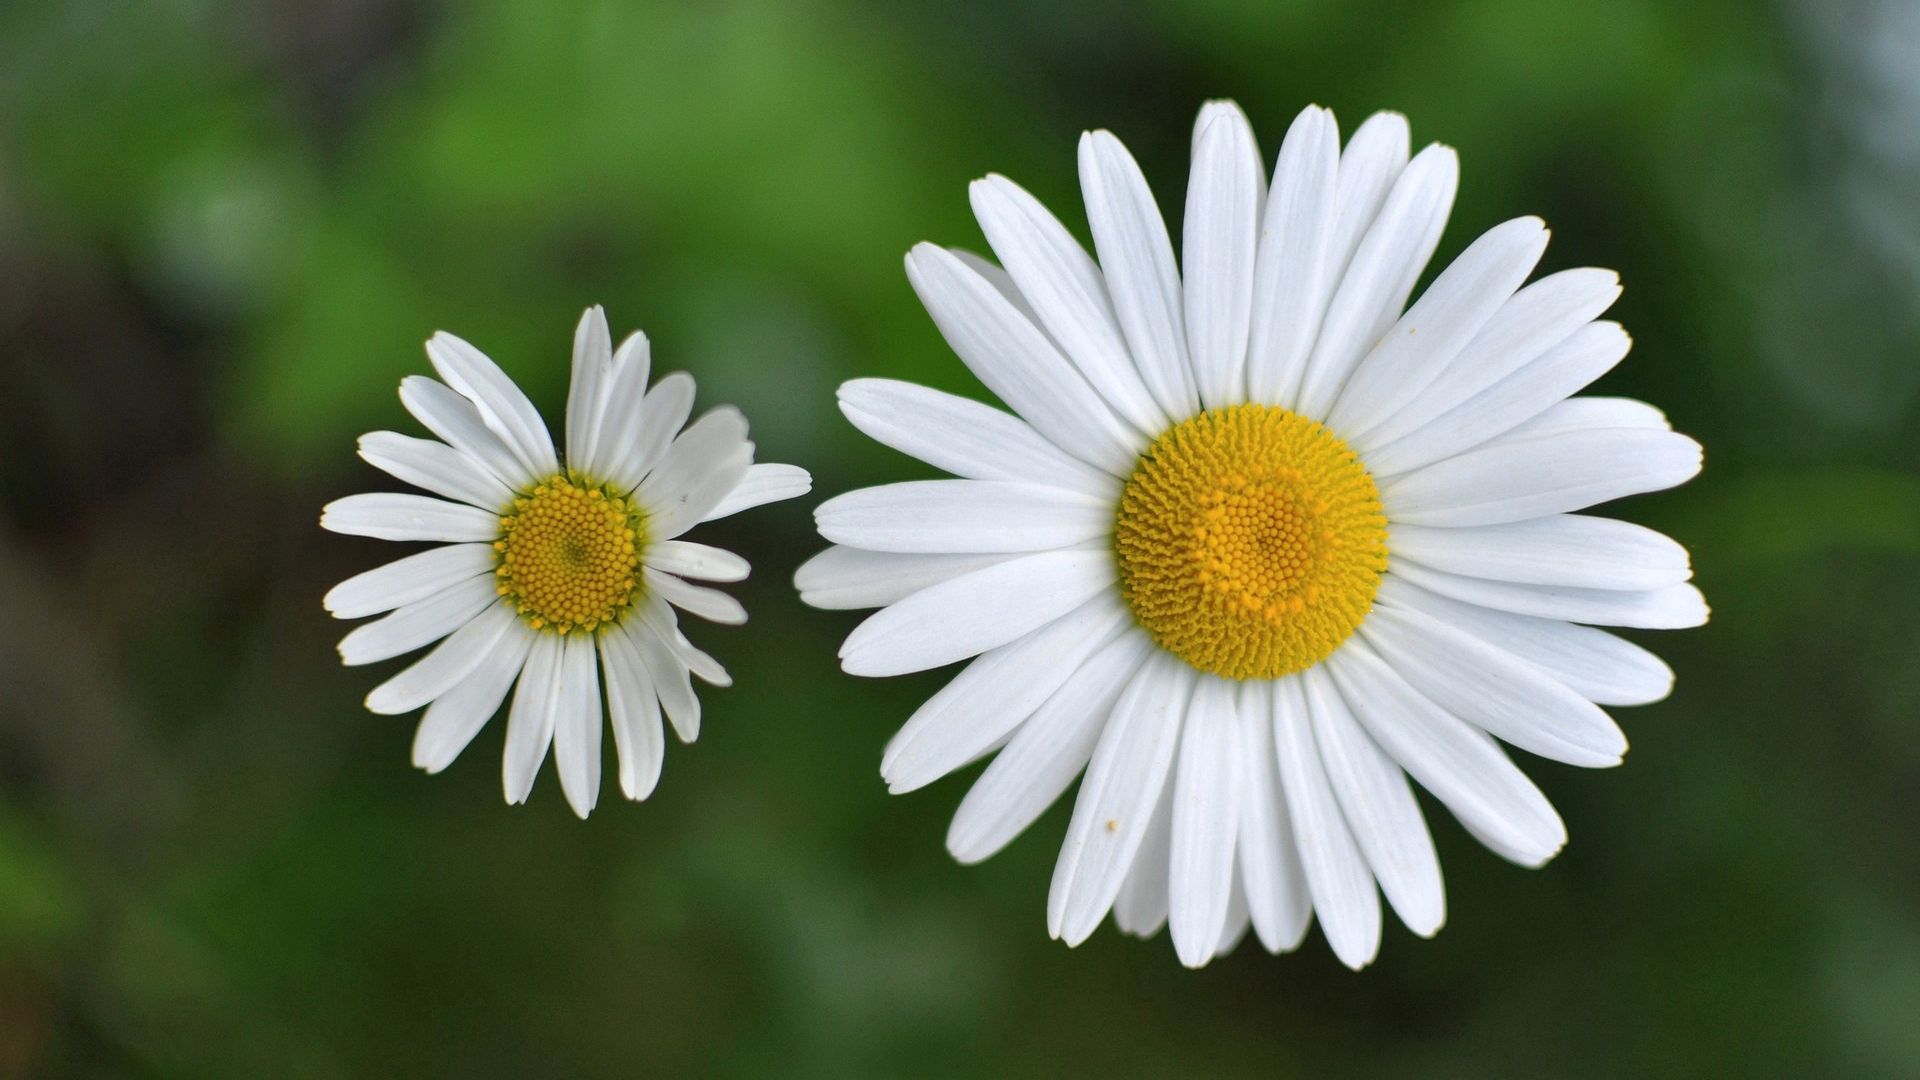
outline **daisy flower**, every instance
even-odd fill
[[[551,743],[562,790],[580,818],[592,811],[600,788],[603,700],[611,718],[623,795],[645,800],[658,781],[664,752],[662,713],[684,743],[698,737],[701,708],[689,676],[719,687],[731,682],[720,664],[686,640],[674,608],[726,625],[745,622],[747,612],[730,595],[686,580],[733,582],[747,577],[748,563],[728,551],[681,539],[694,525],[809,491],[809,474],[793,465],[755,464],[746,422],[737,410],[722,405],[687,425],[696,387],[686,373],[668,374],[649,388],[649,339],[637,331],[613,350],[603,310],[586,311],[575,334],[563,463],[537,410],[500,368],[469,343],[443,331],[425,344],[439,380],[411,375],[399,387],[403,405],[437,440],[376,431],[359,439],[359,455],[370,464],[436,496],[398,493],[357,494],[327,504],[320,525],[337,533],[442,544],[350,578],[327,593],[324,606],[339,619],[385,615],[346,634],[338,649],[349,666],[381,661],[440,642],[432,651],[370,692],[365,703],[374,713],[401,714],[425,707],[411,751],[414,764],[434,774],[448,766],[514,691],[507,718],[503,778],[507,803],[525,802]]]
[[[1309,107],[1291,124],[1268,182],[1249,122],[1231,102],[1199,112],[1183,220],[1182,267],[1139,167],[1109,132],[1082,135],[1078,166],[1097,262],[1037,200],[997,174],[972,184],[972,207],[999,262],[923,243],[905,259],[910,281],[954,352],[1013,413],[905,382],[859,378],[840,389],[843,413],[869,437],[959,477],[859,489],[818,507],[818,531],[835,544],[797,572],[802,598],[822,608],[876,608],[839,651],[846,672],[888,677],[976,658],[913,715],[885,750],[881,774],[897,794],[995,754],[956,812],[946,846],[964,864],[988,858],[1029,825],[1083,773],[1047,904],[1049,933],[1077,945],[1111,912],[1121,929],[1147,937],[1167,923],[1179,959],[1195,967],[1234,948],[1249,928],[1274,953],[1297,947],[1315,917],[1334,953],[1354,969],[1372,961],[1383,929],[1380,896],[1415,934],[1436,933],[1445,913],[1440,867],[1410,777],[1497,855],[1530,867],[1552,858],[1567,838],[1560,817],[1500,744],[1582,767],[1618,764],[1627,741],[1602,706],[1650,703],[1669,693],[1673,674],[1655,655],[1595,627],[1677,628],[1706,621],[1685,549],[1645,527],[1573,512],[1694,477],[1702,450],[1649,405],[1619,398],[1572,397],[1629,351],[1620,325],[1596,320],[1621,291],[1612,271],[1574,268],[1525,284],[1548,242],[1541,220],[1523,217],[1486,231],[1405,308],[1448,218],[1458,179],[1455,151],[1435,144],[1410,157],[1406,119],[1377,113],[1342,147],[1332,114]]]

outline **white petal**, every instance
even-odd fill
[[[511,504],[514,493],[480,462],[445,443],[383,431],[364,434],[359,441],[359,456],[396,478],[439,495],[494,512]]]
[[[1390,532],[1393,555],[1448,573],[1527,584],[1622,590],[1652,590],[1687,580],[1692,574],[1687,549],[1660,533],[1628,522],[1591,516],[1564,514],[1493,525],[1459,528],[1395,525]]]
[[[1600,590],[1516,584],[1450,574],[1407,561],[1389,559],[1390,576],[1399,576],[1418,586],[1453,599],[1515,614],[1589,624],[1647,629],[1676,629],[1703,625],[1709,618],[1709,609],[1699,589],[1687,583],[1645,591]]]
[[[879,771],[894,795],[915,790],[979,758],[1025,721],[1060,688],[1090,655],[1114,637],[1127,619],[1124,609],[1108,597],[1100,597],[1025,636],[980,655],[917,710],[887,746]]]
[[[1502,441],[1560,434],[1571,431],[1616,428],[1639,428],[1671,431],[1672,427],[1665,414],[1655,406],[1632,399],[1612,397],[1576,397],[1555,404],[1538,416],[1501,437]]]
[[[320,523],[323,528],[339,533],[399,541],[436,541],[453,543],[496,540],[501,530],[498,514],[472,506],[424,496],[401,493],[368,493],[343,497],[324,506]]]
[[[1321,762],[1352,833],[1387,898],[1403,922],[1420,937],[1431,937],[1445,921],[1445,895],[1437,854],[1414,795],[1402,770],[1378,747],[1357,722],[1323,666],[1301,673],[1310,688],[1310,713]]]
[[[1266,207],[1256,261],[1247,365],[1249,399],[1271,403],[1292,402],[1339,270],[1331,264],[1337,172],[1340,155],[1337,126],[1330,111],[1311,105],[1296,117],[1280,150]]]
[[[1539,866],[1552,857],[1566,842],[1565,826],[1542,794],[1485,733],[1456,718],[1415,690],[1363,642],[1350,640],[1326,662],[1340,692],[1377,744],[1451,811],[1481,842],[1502,856],[1522,865]]]
[[[564,442],[568,464],[594,472],[589,463],[596,460],[597,436],[605,403],[604,388],[612,373],[612,343],[604,311],[598,304],[586,309],[577,325],[574,337],[569,394],[566,404]]]
[[[727,625],[739,625],[747,621],[747,613],[738,600],[720,591],[690,584],[677,577],[646,565],[642,571],[647,588],[676,607],[710,621]]]
[[[1246,400],[1245,365],[1263,178],[1260,157],[1251,127],[1237,106],[1218,101],[1207,106],[1193,152],[1184,223],[1182,254],[1184,316],[1195,379],[1203,407],[1218,408]],[[1217,928],[1203,946],[1193,945],[1190,956],[1209,950],[1217,938]]]
[[[617,633],[624,637],[625,632],[617,627],[602,634],[601,656],[606,694],[619,762],[620,785],[624,796],[637,802],[646,799],[657,785],[664,760],[665,743],[659,704],[645,666],[639,661],[637,652],[623,642],[617,646],[607,645],[610,635]]]
[[[957,246],[949,246],[946,250],[994,286],[997,291],[1024,316],[1052,340],[1052,335],[1008,271],[999,265],[981,255]]]
[[[1192,694],[1194,670],[1164,653],[1150,652],[1147,661],[1119,697],[1084,777],[1048,895],[1048,933],[1072,946],[1084,941],[1104,919],[1135,860],[1172,765],[1182,718]]]
[[[324,596],[323,605],[335,618],[348,619],[381,613],[436,594],[463,581],[492,572],[496,563],[496,555],[488,543],[469,543],[441,546],[396,560],[343,581]]]
[[[977,863],[998,852],[1053,804],[1085,767],[1120,692],[1152,646],[1145,633],[1124,633],[1110,641],[1079,665],[1053,695],[1020,726],[969,791],[956,812],[947,836],[947,849],[961,863]]]
[[[444,382],[472,402],[487,426],[506,443],[520,463],[534,476],[549,476],[558,472],[559,465],[547,427],[530,401],[511,379],[489,358],[464,340],[443,331],[435,334],[425,345],[430,361]]]
[[[747,439],[747,423],[737,409],[721,405],[691,424],[675,439],[658,464],[642,482],[634,495],[648,511],[648,531],[656,539],[673,539],[693,527],[737,486],[751,463],[753,446]]]
[[[987,238],[1030,308],[1032,316],[1114,410],[1138,429],[1152,433],[1168,426],[1167,418],[1151,396],[1131,358],[1114,315],[1100,270],[1064,226],[1031,195],[1004,176],[992,175],[970,186],[971,203]]]
[[[1113,902],[1113,918],[1122,932],[1144,939],[1154,936],[1167,922],[1169,915],[1169,880],[1173,783],[1162,784],[1161,796],[1151,812],[1151,818],[1132,863]]]
[[[1080,459],[1119,476],[1130,470],[1144,439],[1117,417],[1073,366],[1055,348],[1042,333],[977,273],[942,248],[924,243],[916,246],[905,261],[910,281],[954,352],[990,390],[1055,445]]]
[[[687,421],[695,398],[696,386],[691,376],[683,372],[673,372],[661,378],[643,398],[635,432],[625,456],[608,474],[618,487],[630,490],[637,487],[658,464]]]
[[[910,383],[884,379],[865,378],[848,381],[839,390],[840,409],[857,428],[875,440],[954,475],[975,480],[1018,481],[1095,494],[1110,494],[1116,487],[1115,478],[1064,452],[1023,420],[985,404]]]
[[[637,451],[642,436],[647,384],[651,371],[650,342],[644,333],[636,332],[627,337],[613,355],[610,372],[598,385],[600,404],[589,457],[570,460],[590,476],[630,490],[643,474],[624,475],[618,472]]]
[[[758,463],[749,466],[742,478],[724,498],[701,518],[702,522],[720,519],[750,508],[803,495],[811,490],[811,476],[806,470],[794,465],[774,463]]]
[[[503,788],[508,804],[525,803],[548,751],[561,705],[563,648],[561,636],[553,633],[537,633],[525,664],[509,710],[503,766]]]
[[[1187,354],[1180,279],[1165,222],[1141,171],[1127,149],[1108,131],[1083,133],[1079,147],[1079,172],[1090,228],[1117,319],[1142,378],[1168,419],[1178,422],[1198,410],[1199,400]]]
[[[1410,160],[1410,134],[1406,118],[1397,112],[1383,111],[1372,114],[1357,128],[1340,157],[1337,169],[1333,230],[1328,243],[1329,266],[1336,286]]]
[[[1632,342],[1617,323],[1600,322],[1587,325],[1510,376],[1413,432],[1377,450],[1368,451],[1364,457],[1375,476],[1389,476],[1437,462],[1501,435],[1536,417],[1615,367],[1628,351]]]
[[[1235,685],[1224,679],[1202,674],[1186,714],[1174,781],[1169,891],[1170,931],[1180,961],[1191,969],[1205,965],[1222,936],[1234,882],[1234,867],[1242,794],[1240,787],[1238,716]]]
[[[829,499],[814,511],[819,534],[832,542],[868,550],[910,553],[990,553],[1052,550],[1103,537],[1113,529],[1114,501],[1055,488],[1012,481],[956,480],[928,480],[903,482],[860,489]]]
[[[338,649],[346,665],[358,665],[385,660],[422,647],[450,634],[497,600],[496,588],[490,575],[465,580],[436,594],[400,607],[379,620],[357,627],[340,641]]]
[[[868,551],[835,545],[808,560],[795,571],[794,582],[804,603],[823,609],[855,609],[887,606],[932,585],[1014,558],[1012,554],[907,554]]]
[[[1305,371],[1295,411],[1314,417],[1326,416],[1355,365],[1384,336],[1400,314],[1408,296],[1434,250],[1449,213],[1458,182],[1458,158],[1451,148],[1435,144],[1422,151],[1400,174],[1377,217],[1367,229],[1335,291]]]
[[[1514,614],[1450,599],[1412,585],[1401,575],[1389,574],[1383,579],[1378,596],[1380,603],[1407,607],[1452,624],[1547,671],[1581,695],[1601,705],[1640,705],[1662,700],[1671,692],[1675,676],[1668,666],[1648,650],[1601,630],[1560,621]]]
[[[480,462],[508,487],[517,490],[527,489],[547,474],[537,476],[523,464],[504,440],[489,428],[472,402],[444,384],[425,376],[414,375],[402,379],[399,393],[403,404],[423,425],[450,445]]]
[[[647,597],[643,602],[640,625],[629,627],[624,637],[646,670],[663,709],[677,736],[684,743],[691,743],[698,738],[702,713],[700,701],[692,686],[689,666],[677,656],[669,642],[677,632],[677,621],[665,600],[656,594]]]
[[[1534,216],[1511,220],[1485,232],[1440,273],[1425,292],[1353,370],[1325,421],[1334,430],[1360,438],[1421,394],[1515,293],[1543,255],[1549,237],[1543,222]]]
[[[500,637],[509,631],[517,617],[505,603],[495,603],[457,629],[423,658],[374,689],[365,700],[366,707],[376,714],[397,715],[418,709],[436,699],[462,681],[490,654]]]
[[[507,692],[520,673],[531,648],[539,634],[522,625],[511,627],[495,641],[490,651],[461,682],[436,698],[428,707],[418,727],[412,749],[412,764],[432,774],[444,770],[464,749],[499,708]]]
[[[1664,489],[1684,482],[1698,473],[1703,459],[1700,444],[1682,434],[1642,429],[1602,429],[1495,442],[1381,483],[1381,500],[1391,523],[1456,527],[1495,524],[1577,510],[1625,496]]]
[[[1343,815],[1322,764],[1313,731],[1309,710],[1320,706],[1313,687],[1296,677],[1280,680],[1273,685],[1273,717],[1280,788],[1286,800],[1298,850],[1317,917],[1331,949],[1343,964],[1356,971],[1372,962],[1378,951],[1382,920],[1379,899],[1373,877]]]
[[[678,540],[668,540],[653,544],[646,550],[645,565],[679,576],[718,582],[735,582],[746,579],[750,572],[750,567],[746,560],[731,552],[704,544]]]
[[[1413,431],[1491,387],[1563,341],[1610,306],[1621,292],[1618,275],[1608,270],[1582,268],[1553,273],[1524,287],[1507,300],[1459,355],[1437,373],[1421,393],[1379,424],[1365,439],[1352,440],[1362,450],[1382,446]]]
[[[1264,947],[1274,954],[1293,950],[1302,942],[1312,917],[1312,903],[1277,770],[1271,685],[1252,680],[1241,683],[1238,724],[1240,781],[1243,790],[1238,865],[1252,923]]]
[[[563,792],[577,816],[586,819],[596,804],[601,781],[603,728],[601,696],[595,659],[596,648],[592,634],[574,633],[565,635],[561,664],[561,693],[553,735],[554,757]]]
[[[1113,590],[1115,581],[1111,553],[1097,550],[1069,550],[1028,555],[932,585],[869,617],[851,633],[839,652],[844,670],[855,675],[886,676],[930,669],[973,656],[1021,636],[1074,609],[1103,590]]]
[[[1245,938],[1251,926],[1251,914],[1237,865],[1234,871],[1234,880],[1230,888],[1228,913],[1220,937],[1213,947],[1213,956],[1217,957],[1227,955],[1234,951]]]

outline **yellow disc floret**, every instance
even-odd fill
[[[1199,413],[1165,432],[1145,451],[1121,494],[1114,535],[1121,589],[1137,620],[1161,646],[1201,670],[1235,679],[1269,679],[1304,670],[1324,660],[1350,636],[1368,612],[1387,564],[1387,529],[1376,485],[1354,453],[1322,425],[1281,407],[1247,404]]]
[[[556,475],[515,500],[510,512],[501,518],[502,533],[496,542],[498,591],[534,629],[548,629],[564,634],[574,630],[592,631],[600,624],[618,619],[638,597],[642,551],[645,545],[645,517],[633,502],[599,487]]]

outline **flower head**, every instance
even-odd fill
[[[1708,617],[1683,548],[1652,530],[1576,510],[1687,481],[1701,466],[1701,448],[1642,402],[1574,395],[1625,357],[1630,341],[1618,324],[1596,320],[1621,291],[1611,271],[1570,269],[1525,284],[1548,243],[1543,222],[1526,216],[1487,230],[1406,306],[1446,224],[1458,178],[1455,152],[1437,144],[1411,156],[1405,118],[1377,113],[1342,148],[1332,114],[1309,107],[1291,124],[1268,181],[1248,120],[1232,103],[1210,103],[1196,122],[1180,261],[1138,166],[1111,133],[1082,136],[1079,169],[1097,262],[1036,199],[1000,175],[973,184],[972,205],[999,263],[924,243],[907,256],[907,275],[954,352],[1012,412],[888,379],[855,379],[840,391],[843,412],[869,436],[958,477],[869,488],[828,500],[816,514],[829,548],[797,572],[802,597],[821,608],[877,608],[840,650],[847,672],[880,677],[972,661],[909,719],[882,757],[892,791],[910,791],[997,751],[954,817],[947,846],[963,863],[985,859],[1013,839],[1084,772],[1048,902],[1050,933],[1077,945],[1111,912],[1124,930],[1148,936],[1167,923],[1180,959],[1195,967],[1233,948],[1250,928],[1272,952],[1297,947],[1315,916],[1336,955],[1357,969],[1378,951],[1381,897],[1423,937],[1445,921],[1440,869],[1410,776],[1494,852],[1529,867],[1551,859],[1567,838],[1560,817],[1499,744],[1580,766],[1616,765],[1627,741],[1601,706],[1649,703],[1669,693],[1673,675],[1656,656],[1593,625],[1659,628],[1698,625]]]
[[[600,307],[586,311],[575,334],[563,463],[538,412],[500,368],[470,344],[447,333],[436,334],[425,347],[440,381],[419,375],[402,380],[401,402],[437,439],[374,431],[360,439],[360,456],[379,469],[438,496],[381,493],[348,496],[326,506],[320,524],[336,532],[440,545],[346,580],[326,594],[325,607],[340,619],[385,615],[352,631],[339,644],[346,664],[378,662],[439,642],[431,652],[369,693],[366,706],[377,713],[398,714],[426,707],[413,747],[413,763],[432,773],[449,766],[513,691],[502,771],[507,802],[524,802],[551,744],[565,796],[583,819],[595,805],[600,783],[603,700],[612,722],[624,795],[644,800],[658,781],[664,750],[662,713],[683,742],[697,738],[701,709],[690,676],[723,687],[730,681],[724,669],[680,632],[675,607],[718,623],[744,623],[747,613],[730,595],[686,580],[739,581],[749,573],[744,559],[681,537],[697,524],[809,491],[809,475],[792,465],[754,464],[746,421],[731,407],[719,407],[689,424],[694,381],[683,373],[668,374],[649,387],[650,351],[646,335],[634,332],[615,351]]]

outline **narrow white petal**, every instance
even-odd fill
[[[1702,467],[1702,449],[1696,441],[1678,433],[1640,429],[1602,429],[1495,442],[1381,483],[1381,500],[1391,523],[1454,527],[1495,524],[1578,510],[1622,497],[1669,488],[1691,479]]]
[[[1491,737],[1450,714],[1416,691],[1363,642],[1350,640],[1326,662],[1341,694],[1378,745],[1440,801],[1484,844],[1507,859],[1526,866],[1540,866],[1561,849],[1567,837],[1562,821],[1535,785],[1508,759]]]
[[[610,635],[626,633],[617,627],[602,633],[600,654],[607,700],[619,762],[619,775],[622,794],[633,802],[646,799],[657,785],[664,760],[665,742],[659,703],[647,671],[634,650],[623,642],[617,646],[608,645]]]
[[[859,430],[881,443],[956,476],[975,480],[1017,481],[1094,494],[1109,494],[1116,488],[1116,479],[1061,450],[1024,420],[986,404],[898,380],[865,378],[848,381],[838,391],[842,411]]]
[[[1274,734],[1272,687],[1265,681],[1250,680],[1241,684],[1238,723],[1238,756],[1243,792],[1238,865],[1252,923],[1264,947],[1273,954],[1294,950],[1303,940],[1312,917],[1312,902],[1297,848],[1291,818],[1280,789]]]
[[[823,609],[855,609],[887,606],[932,585],[1014,558],[1013,554],[907,554],[868,551],[835,545],[808,560],[795,571],[794,582],[804,603]]]
[[[746,560],[731,552],[704,544],[679,540],[668,540],[649,545],[645,558],[646,565],[671,574],[702,580],[721,582],[737,582],[749,576],[750,567]]]
[[[695,380],[684,372],[672,372],[661,378],[645,395],[641,402],[636,431],[624,456],[609,472],[609,477],[619,487],[629,490],[636,488],[659,463],[684,426],[691,411],[696,391]]]
[[[1669,431],[1673,429],[1664,412],[1650,404],[1632,399],[1612,397],[1576,397],[1555,404],[1536,417],[1501,437],[1502,441],[1561,434],[1565,432],[1617,428],[1639,428]]]
[[[1506,301],[1459,355],[1438,372],[1422,392],[1384,420],[1364,438],[1353,441],[1363,451],[1398,439],[1485,391],[1562,342],[1609,307],[1621,292],[1618,275],[1608,269],[1580,268],[1550,274],[1522,288]]]
[[[516,619],[512,609],[503,603],[495,603],[457,629],[423,658],[374,689],[365,700],[366,707],[376,714],[397,715],[418,709],[436,699],[464,680],[490,653],[501,636],[509,631]]]
[[[601,781],[603,725],[594,636],[584,633],[565,634],[561,663],[560,696],[553,735],[555,764],[566,800],[579,818],[586,819],[596,804]]]
[[[1193,152],[1182,243],[1183,303],[1190,357],[1202,406],[1215,409],[1246,400],[1245,367],[1263,178],[1259,153],[1250,124],[1236,105],[1218,101],[1207,106]],[[1214,927],[1205,945],[1192,945],[1189,956],[1210,950],[1218,935]]]
[[[1234,879],[1230,889],[1228,913],[1223,925],[1221,935],[1213,947],[1212,956],[1217,957],[1227,955],[1234,951],[1245,938],[1251,926],[1251,914],[1238,867],[1234,868]]]
[[[1115,588],[1111,553],[1098,550],[1068,550],[1026,555],[927,587],[873,615],[854,630],[840,649],[843,670],[855,675],[886,676],[930,669],[973,656],[1026,634],[1077,607],[1101,591]]]
[[[1144,438],[1122,421],[1044,335],[975,271],[940,247],[924,243],[916,246],[906,259],[908,278],[953,351],[990,390],[1050,441],[1081,460],[1119,476],[1131,468]]]
[[[511,503],[514,493],[485,466],[465,453],[437,440],[421,439],[382,430],[364,435],[359,440],[359,456],[390,475],[431,492],[496,513]]]
[[[1243,794],[1240,787],[1238,716],[1235,684],[1224,679],[1202,674],[1186,714],[1174,779],[1169,879],[1170,932],[1180,961],[1191,969],[1205,965],[1223,933],[1234,884],[1234,865]]]
[[[738,600],[720,591],[690,584],[670,574],[645,566],[642,571],[647,588],[674,606],[707,620],[726,625],[739,625],[747,621],[747,613]]]
[[[992,175],[971,185],[970,196],[975,213],[992,247],[1029,306],[1033,318],[1120,416],[1142,431],[1153,432],[1168,427],[1167,418],[1149,392],[1131,358],[1117,322],[1099,269],[1067,229],[1030,194],[1004,176]]]
[[[1163,217],[1136,162],[1117,138],[1105,130],[1083,134],[1079,146],[1079,172],[1090,228],[1114,310],[1144,383],[1169,419],[1178,423],[1198,410],[1199,399],[1187,353],[1180,277]]]
[[[1543,669],[1597,705],[1640,705],[1662,700],[1671,692],[1675,676],[1668,666],[1650,651],[1602,630],[1551,619],[1513,614],[1451,599],[1415,586],[1396,573],[1384,577],[1378,596],[1380,603],[1406,607],[1446,621]]]
[[[1150,652],[1147,661],[1119,697],[1084,777],[1048,895],[1048,933],[1072,946],[1084,941],[1107,915],[1135,860],[1172,766],[1181,723],[1195,683],[1193,669],[1164,653]]]
[[[995,553],[1052,550],[1103,537],[1113,529],[1114,501],[1089,495],[1018,481],[956,480],[927,480],[902,482],[860,489],[829,499],[814,511],[819,533],[829,541],[866,550],[911,553]]]
[[[496,640],[488,653],[463,680],[429,704],[416,733],[412,749],[412,763],[431,774],[441,772],[458,756],[498,710],[512,684],[519,675],[538,634],[522,625],[512,626]]]
[[[635,332],[625,339],[614,354],[610,373],[598,386],[600,403],[589,457],[568,460],[592,477],[630,489],[640,480],[640,474],[626,476],[617,471],[636,453],[642,436],[647,385],[651,372],[650,341],[644,333]]]
[[[739,484],[751,462],[753,445],[747,439],[747,423],[737,409],[720,405],[689,425],[673,442],[654,469],[642,481],[634,496],[647,508],[649,533],[657,539],[671,539],[693,527]]]
[[[1114,921],[1121,931],[1142,939],[1152,938],[1166,924],[1169,916],[1169,882],[1173,783],[1164,783],[1135,856],[1112,906]]]
[[[720,519],[753,507],[794,498],[809,492],[812,486],[810,474],[804,469],[790,464],[770,463],[757,463],[750,466],[735,487],[701,518],[702,522]]]
[[[1295,117],[1277,158],[1256,258],[1247,364],[1248,395],[1251,400],[1274,403],[1292,402],[1337,277],[1329,251],[1333,235],[1337,173],[1340,156],[1337,126],[1330,111],[1312,105]]]
[[[453,543],[495,540],[501,531],[498,514],[477,507],[424,496],[401,493],[368,493],[343,497],[324,506],[320,523],[323,528],[339,533],[399,541],[435,541]]]
[[[1645,591],[1600,590],[1516,584],[1445,573],[1409,561],[1389,559],[1389,576],[1398,576],[1422,588],[1456,600],[1514,614],[1596,625],[1649,629],[1677,629],[1703,625],[1709,618],[1709,609],[1699,589],[1686,583]]]
[[[1619,325],[1608,321],[1588,324],[1516,372],[1420,428],[1364,456],[1374,476],[1390,476],[1437,462],[1515,429],[1586,386],[1618,364],[1630,348],[1631,340]]]
[[[517,459],[534,477],[557,474],[559,465],[547,427],[528,398],[492,360],[464,340],[442,330],[427,342],[426,349],[430,361],[444,382],[472,402],[486,425],[508,445]]]
[[[444,384],[425,376],[413,375],[402,379],[399,394],[404,407],[426,427],[445,442],[480,462],[505,485],[516,490],[525,490],[547,474],[536,475],[521,462],[506,442],[489,428],[472,402]]]
[[[1410,132],[1406,118],[1397,112],[1383,111],[1372,114],[1357,128],[1338,161],[1333,230],[1328,243],[1328,256],[1336,287],[1410,159]]]
[[[1379,213],[1367,229],[1335,291],[1304,373],[1296,410],[1308,416],[1326,416],[1357,363],[1384,336],[1400,314],[1408,296],[1438,242],[1452,205],[1458,179],[1458,158],[1451,148],[1435,144],[1422,151],[1400,174]]]
[[[506,801],[511,805],[525,802],[549,750],[561,701],[563,644],[559,634],[540,633],[535,636],[509,710],[502,776]]]
[[[574,337],[569,391],[565,414],[564,442],[567,462],[577,468],[587,468],[597,457],[597,435],[600,429],[605,386],[612,376],[612,341],[602,306],[595,305],[586,309],[577,325]]]
[[[1421,937],[1431,937],[1445,921],[1445,894],[1439,863],[1430,835],[1405,774],[1362,729],[1323,666],[1301,673],[1309,689],[1310,714],[1320,759],[1352,833],[1393,909],[1407,926]]]
[[[351,577],[330,590],[323,599],[323,605],[335,618],[348,619],[381,613],[436,594],[467,579],[492,572],[497,557],[488,543],[468,543],[441,546],[414,554]]]
[[[1396,524],[1390,533],[1393,555],[1443,572],[1525,584],[1623,590],[1650,590],[1689,580],[1692,573],[1687,549],[1659,532],[1627,522],[1583,515],[1562,514],[1494,525],[1454,528]]]
[[[422,647],[450,634],[497,600],[496,588],[490,575],[465,580],[431,596],[404,605],[378,620],[355,628],[340,641],[338,650],[346,665],[361,665],[391,658]]]
[[[1353,369],[1325,421],[1333,429],[1360,438],[1421,394],[1514,295],[1543,255],[1549,237],[1543,222],[1535,216],[1506,221],[1483,234],[1455,259]]]
[[[1019,727],[962,800],[947,834],[947,849],[960,863],[978,863],[1001,850],[1052,805],[1086,766],[1122,688],[1144,660],[1151,643],[1144,633],[1125,633],[1111,640],[1081,664],[1039,709]]]
[[[1372,874],[1344,816],[1321,761],[1310,717],[1315,689],[1296,676],[1280,680],[1273,685],[1273,721],[1280,788],[1286,800],[1315,913],[1331,949],[1343,964],[1356,971],[1366,966],[1377,955],[1382,925],[1379,897]]]
[[[989,259],[974,252],[955,246],[949,246],[946,250],[994,286],[997,291],[1024,316],[1052,340],[1052,336],[1029,301],[1006,269]]]
[[[1035,713],[1095,651],[1114,638],[1127,618],[1124,609],[1109,597],[1099,597],[1021,638],[983,653],[922,705],[888,744],[881,763],[880,772],[894,795],[915,790],[979,758]]]
[[[629,625],[625,638],[631,645],[635,655],[644,665],[663,709],[678,738],[684,743],[694,742],[698,737],[702,715],[701,702],[691,683],[691,667],[678,656],[671,642],[678,633],[676,618],[672,610],[660,596],[652,595],[643,600],[640,625]]]

